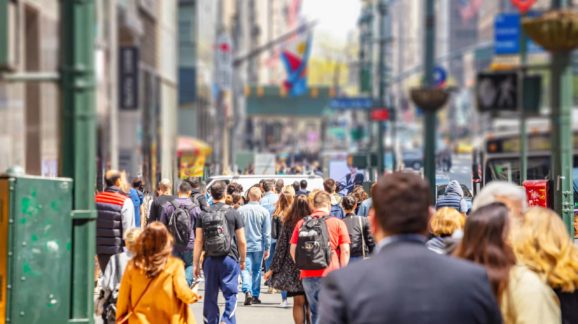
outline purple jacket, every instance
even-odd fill
[[[186,247],[175,244],[174,249],[178,251],[184,251],[193,250],[194,245],[195,233],[195,225],[197,220],[200,216],[201,212],[200,208],[198,206],[194,206],[190,198],[176,198],[177,205],[182,206],[193,207],[190,212],[191,222],[192,227],[190,239]],[[162,206],[162,210],[160,218],[160,222],[168,226],[169,219],[175,209],[171,202],[167,202]]]

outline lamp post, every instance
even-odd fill
[[[378,4],[379,22],[379,42],[378,65],[379,88],[378,91],[380,109],[387,107],[386,96],[386,70],[385,61],[386,45],[387,39],[385,38],[386,16],[388,7],[385,0],[379,0]],[[378,175],[382,175],[385,171],[385,167],[384,154],[385,156],[384,139],[385,133],[383,121],[377,121],[378,132],[377,141],[377,153]]]
[[[435,166],[436,112],[445,105],[449,97],[449,93],[442,89],[434,88],[434,72],[433,74],[435,59],[435,15],[434,0],[425,0],[425,32],[424,43],[425,47],[424,54],[424,85],[420,88],[412,89],[410,96],[413,102],[423,111],[425,116],[424,135],[424,174],[430,185],[430,190],[434,204],[435,202],[435,193],[436,189],[435,176],[436,171]]]
[[[573,137],[571,125],[571,113],[573,96],[572,91],[572,74],[570,60],[570,52],[578,47],[578,13],[574,11],[568,11],[568,0],[552,0],[552,10],[540,17],[523,19],[523,27],[528,36],[551,53],[551,112],[552,156],[551,172],[554,183],[554,209],[563,219],[570,234],[574,235],[573,169]]]
[[[372,28],[373,18],[373,11],[371,2],[365,0],[363,9],[358,24],[360,31],[360,44],[359,59],[360,63],[359,80],[359,93],[373,95],[372,80],[372,67],[373,45],[373,32]],[[369,124],[367,128],[367,134],[369,139],[367,161],[368,169],[370,177],[370,181],[374,181],[374,173],[372,172],[371,155],[371,149],[373,146],[373,135],[371,122],[371,112],[367,111],[367,120]]]

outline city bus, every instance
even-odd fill
[[[481,147],[476,148],[473,153],[472,168],[474,195],[480,190],[483,185],[495,180],[506,181],[516,183],[520,183],[520,140],[518,131],[488,132]],[[527,180],[552,179],[551,170],[551,139],[549,127],[535,127],[529,127],[527,138],[528,153],[527,174]],[[573,134],[574,153],[573,166],[573,182],[575,207],[578,202],[578,128],[575,124]]]

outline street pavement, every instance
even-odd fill
[[[273,294],[267,294],[267,287],[262,286],[260,299],[263,303],[259,305],[243,306],[244,296],[241,292],[240,285],[238,295],[236,315],[237,323],[241,324],[248,323],[248,324],[257,323],[293,324],[292,309],[292,298],[288,299],[289,303],[289,307],[285,308],[278,307],[281,301],[281,296],[279,293]],[[203,318],[203,299],[197,303],[191,306],[197,323],[204,323]],[[221,310],[221,315],[224,308],[224,300],[221,294],[219,294],[219,306]],[[104,322],[95,316],[95,324],[101,324]],[[200,295],[204,295],[204,290],[202,285],[199,290]]]
[[[239,292],[237,302],[236,319],[238,324],[251,323],[264,323],[287,324],[293,324],[292,309],[292,298],[287,299],[290,304],[288,308],[283,308],[279,307],[281,300],[281,296],[279,293],[273,294],[266,293],[268,288],[262,285],[261,294],[260,298],[263,303],[259,305],[244,306],[244,297],[239,286]],[[191,306],[197,323],[203,323],[203,318],[202,314],[203,310],[203,300]],[[219,306],[221,310],[221,315],[224,308],[224,300],[221,294],[219,294]],[[201,286],[199,293],[203,294],[204,292]]]
[[[472,185],[472,168],[471,164],[472,160],[471,155],[467,154],[460,155],[452,155],[452,167],[450,172],[445,172],[437,171],[440,173],[447,175],[449,178],[449,180],[457,180],[461,184],[465,184],[471,191]]]

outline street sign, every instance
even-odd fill
[[[433,71],[434,75],[434,83],[437,88],[441,88],[444,87],[447,80],[447,74],[446,70],[442,67],[440,66],[436,66]]]
[[[518,76],[516,72],[507,72],[505,73],[479,73],[477,77],[476,92],[478,110],[482,112],[489,111],[516,111],[518,108]]]
[[[371,120],[374,121],[388,121],[389,119],[389,109],[385,108],[376,108],[371,111]]]
[[[517,55],[520,51],[520,37],[522,32],[521,23],[521,16],[517,13],[505,13],[497,15],[495,18],[494,31],[494,49],[496,55]],[[534,42],[527,38],[527,53],[541,53],[545,51]],[[528,16],[536,16],[541,13],[531,12]]]
[[[367,110],[373,108],[374,104],[374,99],[367,97],[337,97],[330,100],[330,108],[338,110]]]
[[[121,110],[133,110],[138,109],[139,103],[139,66],[140,58],[138,46],[128,46],[126,47],[121,47],[119,54],[119,105]]]
[[[230,36],[226,33],[221,33],[217,38],[215,49],[216,74],[215,79],[217,84],[221,90],[229,90],[232,88],[233,72],[233,64],[232,41]]]
[[[496,16],[494,28],[495,38],[495,54],[500,55],[506,55],[517,54],[519,51],[519,41],[521,29],[520,26],[520,14],[504,13]]]

